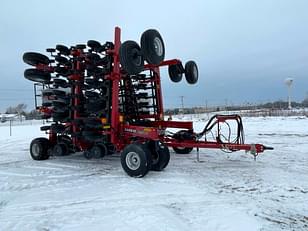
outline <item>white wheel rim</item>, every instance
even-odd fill
[[[161,39],[157,37],[155,37],[154,40],[154,47],[155,51],[158,56],[162,56],[163,54],[163,45]]]
[[[133,170],[137,170],[140,166],[141,162],[140,157],[136,152],[129,152],[126,156],[126,164],[129,169]]]
[[[32,145],[31,149],[33,156],[39,156],[40,155],[41,145],[40,145],[36,143]]]

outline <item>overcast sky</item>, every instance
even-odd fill
[[[0,10],[0,34],[1,38],[0,47],[0,77],[2,81],[0,87],[0,112],[9,106],[24,103],[28,104],[28,110],[33,109],[33,83],[23,78],[23,72],[27,65],[22,62],[22,54],[27,51],[45,52],[45,48],[53,47],[57,44],[73,45],[86,42],[90,39],[95,39],[102,42],[113,41],[114,26],[120,26],[122,30],[122,41],[129,40],[135,40],[139,42],[141,33],[147,29],[152,28],[159,30],[164,40],[166,49],[166,59],[178,58],[185,62],[192,59],[198,63],[199,71],[199,82],[195,85],[188,85],[184,80],[180,83],[172,83],[169,79],[165,68],[162,72],[163,91],[165,107],[173,107],[180,106],[180,96],[184,96],[184,102],[186,106],[201,105],[217,105],[272,101],[287,98],[287,90],[283,82],[286,77],[294,77],[293,100],[301,101],[305,98],[308,90],[308,0],[210,0],[170,1],[163,0],[147,1],[119,1],[89,0],[85,1],[75,0],[54,0],[50,1],[32,0],[23,1],[11,0],[2,0]]]

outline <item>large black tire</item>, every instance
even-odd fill
[[[165,54],[165,48],[163,40],[160,34],[157,30],[151,29],[149,29],[142,34],[141,39],[141,47],[145,60],[150,64],[158,65],[159,64],[164,60]]]
[[[152,161],[151,170],[156,171],[162,171],[168,164],[170,160],[170,154],[169,150],[167,146],[163,144],[156,143],[156,145],[155,146],[155,142],[150,142],[149,145],[149,149],[151,150],[152,156]]]
[[[185,65],[185,75],[186,81],[190,84],[195,84],[198,80],[198,69],[197,64],[193,61],[188,61]]]
[[[133,75],[140,73],[144,68],[144,59],[140,47],[136,42],[128,40],[130,41],[126,41],[121,45],[119,53],[120,57],[120,62],[122,67],[128,74]]]
[[[32,159],[37,160],[45,160],[49,158],[49,154],[48,151],[50,147],[50,143],[48,139],[46,138],[36,138],[31,142],[30,147],[30,154],[32,158]]]
[[[152,161],[151,154],[146,145],[141,144],[137,143],[132,143],[134,144],[130,144],[125,147],[121,154],[121,163],[122,167],[126,173],[130,176],[135,177],[142,177],[146,175],[151,168]]]
[[[101,46],[102,46],[101,43],[95,40],[90,40],[87,42],[87,46],[89,46],[92,50],[96,51],[100,50]]]
[[[43,64],[48,65],[50,62],[49,58],[46,56],[42,54],[34,52],[25,52],[23,56],[23,61],[28,64],[34,66],[38,65],[39,64]]]
[[[46,72],[42,70],[34,69],[26,69],[24,72],[24,77],[27,79],[32,81],[41,83],[46,84],[50,83],[51,77],[50,73]]]

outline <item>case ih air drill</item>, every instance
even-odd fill
[[[216,148],[231,152],[241,150],[249,151],[255,156],[268,148],[261,144],[244,144],[243,128],[240,116],[236,115],[217,115],[211,118],[201,133],[193,132],[193,122],[165,121],[164,116],[160,68],[167,65],[170,78],[174,82],[181,82],[183,73],[189,84],[195,84],[198,79],[198,69],[195,61],[187,61],[184,67],[179,59],[164,60],[165,54],[164,42],[158,31],[151,29],[144,32],[141,37],[141,47],[134,41],[126,41],[121,43],[121,29],[116,26],[114,41],[103,44],[93,40],[88,41],[86,45],[81,44],[70,47],[59,45],[46,51],[50,53],[51,58],[35,52],[28,52],[23,55],[24,62],[34,67],[25,70],[24,75],[26,79],[36,82],[35,87],[41,86],[42,105],[36,107],[41,112],[44,119],[52,119],[52,124],[40,128],[49,134],[49,138],[37,138],[32,141],[30,147],[31,157],[35,160],[47,160],[51,155],[60,156],[83,151],[86,158],[100,158],[113,153],[121,153],[121,164],[127,174],[134,177],[142,177],[147,174],[149,170],[162,171],[169,163],[170,155],[168,147],[172,147],[176,153],[185,154],[190,153],[193,148]],[[236,137],[232,141],[221,134],[221,125],[233,120],[237,125]],[[166,128],[176,128],[180,130],[174,133],[168,132]],[[214,139],[210,140],[208,136],[215,129]]]

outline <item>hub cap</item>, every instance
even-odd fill
[[[135,152],[129,152],[126,156],[126,165],[132,170],[136,170],[140,167],[141,161],[139,155]]]
[[[158,56],[162,56],[163,54],[163,49],[162,40],[161,42],[160,38],[156,37],[154,39],[154,47],[155,51]]]
[[[35,156],[39,156],[41,151],[41,145],[40,145],[36,143],[32,145],[31,150],[33,155]]]

